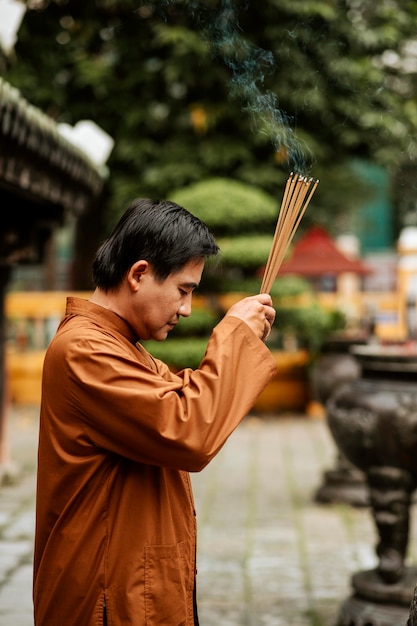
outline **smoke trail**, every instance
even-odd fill
[[[196,0],[188,0],[183,6],[201,32],[202,37],[209,43],[214,58],[219,59],[231,71],[230,90],[230,98],[242,101],[242,109],[250,114],[255,130],[268,135],[275,150],[286,153],[288,166],[292,171],[305,173],[306,165],[306,156],[292,129],[290,117],[280,109],[277,94],[263,90],[265,76],[276,72],[276,64],[272,53],[255,46],[245,39],[240,28],[235,3],[231,0],[220,0],[218,7],[212,8]],[[154,0],[152,5],[163,19],[169,20],[169,8],[181,4],[173,0]],[[244,10],[248,4],[242,2],[239,9]]]
[[[251,115],[255,129],[268,135],[276,151],[283,149],[287,152],[287,159],[290,169],[297,171],[304,170],[306,166],[303,152],[290,126],[290,120],[286,113],[281,111],[276,94],[262,89],[266,75],[274,73],[276,69],[276,65],[272,52],[264,50],[251,44],[242,37],[235,9],[232,0],[223,0],[219,11],[213,15],[213,22],[206,27],[206,33],[211,44],[215,56],[219,57],[231,71],[231,97],[243,100],[242,108]]]

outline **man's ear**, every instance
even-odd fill
[[[149,262],[145,260],[138,260],[133,264],[128,272],[127,276],[127,280],[130,287],[133,291],[137,290],[140,284],[141,279],[145,274],[149,272],[150,268]]]

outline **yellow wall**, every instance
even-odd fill
[[[46,347],[55,332],[57,326],[65,311],[66,297],[72,295],[87,298],[92,294],[89,292],[12,292],[7,295],[5,307],[10,329],[10,335],[7,343],[6,360],[11,402],[18,404],[38,404],[40,400],[41,372]],[[379,339],[389,341],[403,341],[406,337],[406,331],[403,299],[400,292],[396,293],[359,293],[343,296],[339,293],[322,293],[315,296],[324,307],[348,310],[351,315],[359,320],[371,311],[375,312],[377,321],[375,330]],[[221,305],[226,309],[243,294],[230,294],[222,298]],[[210,304],[203,298],[196,297],[194,307],[206,307]],[[295,299],[300,305],[307,304],[305,296]],[[281,381],[284,386],[289,385],[289,381]],[[267,405],[267,392],[263,399]],[[301,385],[303,381],[297,380],[296,385]]]

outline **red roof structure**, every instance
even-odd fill
[[[314,226],[309,229],[305,235],[300,238],[293,248],[290,258],[283,262],[279,271],[280,275],[285,274],[296,274],[307,277],[316,277],[324,275],[337,275],[348,272],[360,275],[365,275],[370,271],[361,260],[350,258],[340,251],[325,229],[320,226]]]

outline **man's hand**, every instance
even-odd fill
[[[227,312],[225,316],[234,316],[244,321],[255,333],[264,342],[268,337],[275,319],[275,310],[272,306],[272,300],[269,294],[260,294],[245,298],[234,304]]]

